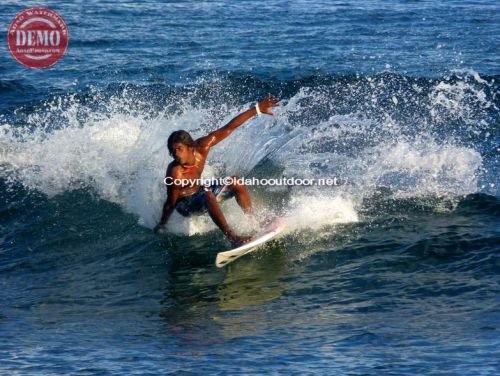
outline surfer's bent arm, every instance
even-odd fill
[[[254,106],[238,115],[225,125],[224,126],[197,140],[197,144],[199,147],[210,148],[226,138],[237,128],[254,116],[257,115],[257,110],[256,106]],[[272,115],[271,108],[277,106],[278,99],[270,97],[267,97],[257,104],[261,113],[265,114]]]

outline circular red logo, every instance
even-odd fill
[[[17,14],[8,28],[7,40],[9,49],[14,58],[23,65],[30,68],[46,68],[55,64],[65,53],[67,49],[69,40],[69,31],[67,25],[58,13],[48,8],[38,7],[33,7],[22,11]]]

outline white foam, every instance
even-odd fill
[[[416,141],[412,144],[403,140],[392,145],[378,145],[365,174],[365,180],[372,179],[371,184],[390,187],[396,196],[404,197],[411,196],[441,196],[450,194],[459,195],[474,192],[477,188],[477,173],[482,163],[482,159],[479,153],[471,149],[454,145],[440,144],[428,140],[420,142]]]
[[[429,114],[434,115],[435,124],[402,124],[387,115],[382,119],[372,119],[363,114],[336,114],[330,95],[321,89],[303,88],[278,109],[274,118],[264,116],[250,120],[217,146],[210,155],[204,176],[248,175],[266,157],[276,164],[278,173],[287,177],[315,178],[336,177],[348,182],[345,186],[321,191],[293,189],[287,211],[290,231],[359,221],[356,206],[378,186],[390,187],[396,195],[413,196],[453,194],[458,195],[476,192],[478,171],[482,164],[481,155],[473,148],[458,144],[453,135],[436,140],[429,130],[450,114],[472,119],[469,106],[466,112],[461,104],[472,100],[482,108],[490,106],[477,88],[465,81],[452,84],[446,82],[438,83],[431,93]],[[20,182],[29,189],[36,189],[50,196],[81,188],[90,188],[101,198],[117,204],[124,210],[137,216],[141,225],[151,228],[157,223],[167,193],[162,181],[170,158],[166,148],[166,140],[171,132],[180,129],[190,131],[195,138],[204,135],[222,125],[252,104],[223,108],[227,115],[222,119],[216,119],[213,114],[220,114],[220,103],[215,112],[211,105],[195,107],[187,100],[177,105],[176,111],[166,111],[153,117],[145,110],[132,110],[138,99],[123,97],[110,98],[98,109],[83,106],[71,96],[64,102],[56,101],[28,116],[24,126],[0,125],[0,173],[8,180]],[[169,231],[192,234],[215,230],[215,226],[207,216],[189,221],[175,213],[168,225]],[[234,201],[223,205],[229,221],[243,232],[248,230],[247,221]],[[324,111],[333,111],[319,121],[309,121],[314,118],[316,105],[321,105]],[[266,212],[265,200],[255,198],[258,211]],[[391,102],[396,105],[404,100],[400,96],[391,96]],[[483,79],[474,76],[476,84]],[[408,128],[414,129],[413,135],[407,132]]]
[[[359,218],[353,201],[340,195],[314,192],[300,192],[292,194],[290,206],[286,213],[287,227],[285,232],[292,232],[306,229],[315,230],[319,230],[323,226],[333,226],[339,224],[358,222]]]

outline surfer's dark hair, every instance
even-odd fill
[[[173,147],[174,143],[181,143],[189,147],[194,147],[195,143],[193,139],[189,133],[183,130],[177,130],[179,131],[174,131],[169,137],[167,143],[169,152],[171,156],[174,156],[174,151]]]

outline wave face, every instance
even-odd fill
[[[310,187],[296,186],[254,187],[264,210],[272,199],[268,192],[282,193],[286,202],[279,210],[291,219],[300,218],[301,227],[358,220],[357,212],[366,200],[387,189],[394,198],[456,197],[474,193],[498,194],[498,156],[495,149],[498,117],[497,86],[493,78],[483,78],[474,72],[465,72],[462,76],[444,77],[440,79],[418,79],[385,73],[371,77],[350,76],[346,77],[314,76],[299,80],[266,82],[247,76],[209,76],[185,87],[120,85],[103,90],[91,88],[80,94],[63,95],[3,117],[1,129],[1,174],[7,184],[18,184],[29,190],[36,190],[50,197],[67,192],[84,189],[136,216],[140,224],[151,228],[159,216],[165,191],[162,180],[169,158],[165,145],[169,134],[176,129],[187,129],[197,138],[221,126],[253,103],[248,101],[249,93],[270,92],[283,99],[275,117],[254,118],[240,128],[227,140],[213,150],[204,176],[208,178],[235,175],[245,177],[319,179],[336,178],[340,185]],[[171,226],[172,231],[188,233],[209,231],[214,229],[209,220],[188,224],[179,216]],[[244,220],[235,208],[229,208],[234,220],[244,227]],[[325,213],[338,212],[334,215],[319,215],[315,208],[328,208]],[[250,83],[249,92],[236,95],[242,86]]]

